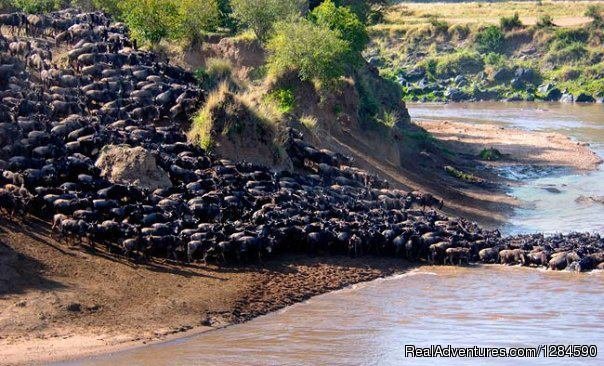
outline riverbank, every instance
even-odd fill
[[[0,275],[0,326],[2,333],[0,340],[5,363],[31,363],[61,360],[101,354],[203,332],[230,324],[236,324],[318,295],[354,284],[406,271],[411,265],[399,259],[374,258],[286,256],[260,265],[238,268],[192,265],[183,266],[169,261],[158,261],[148,265],[138,265],[105,252],[91,253],[80,247],[71,248],[52,240],[46,224],[36,222],[23,226],[2,223],[0,233],[0,258],[2,271]],[[564,165],[578,169],[591,169],[597,165],[597,156],[585,145],[558,134],[528,132],[491,125],[474,125],[442,121],[417,123],[432,133],[439,143],[475,165],[477,152],[486,147],[494,147],[501,150],[508,162],[520,164]]]
[[[396,4],[388,8],[382,21],[371,27],[371,44],[365,53],[371,64],[378,68],[381,74],[398,83],[403,90],[404,100],[425,102],[436,101],[460,102],[465,101],[548,101],[602,103],[602,72],[604,65],[601,58],[602,16],[601,4],[596,2],[545,1],[541,2],[506,2],[485,5],[479,2],[439,4],[436,8],[433,3],[408,3]]]
[[[417,124],[428,131],[438,140],[444,143],[449,150],[473,160],[479,160],[488,165],[529,165],[561,167],[585,171],[594,170],[603,162],[601,158],[589,148],[589,144],[579,141],[575,141],[561,133],[529,131],[489,124],[476,124],[446,121],[421,121]],[[494,149],[502,154],[497,156],[483,159],[480,155],[485,150]]]
[[[0,232],[0,344],[2,351],[1,364],[28,364],[69,359],[110,352],[201,332],[231,324],[239,323],[323,293],[339,289],[355,283],[367,281],[405,271],[410,265],[399,259],[371,258],[287,256],[260,265],[241,268],[230,268],[195,265],[183,265],[160,261],[147,265],[137,265],[104,252],[90,253],[80,248],[69,248],[49,238],[46,225],[36,223],[22,227],[3,223]]]

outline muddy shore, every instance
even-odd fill
[[[289,256],[247,268],[221,268],[197,265],[182,266],[165,261],[154,262],[148,265],[140,266],[103,252],[91,253],[82,248],[69,248],[49,238],[46,225],[38,223],[20,226],[2,223],[0,229],[0,346],[2,353],[0,364],[37,363],[69,359],[109,352],[205,331],[230,324],[239,323],[323,293],[342,288],[355,283],[367,281],[405,271],[410,265],[404,261],[386,258],[365,258]]]

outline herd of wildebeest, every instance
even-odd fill
[[[23,220],[30,214],[51,223],[54,237],[76,245],[104,245],[113,253],[142,262],[156,256],[178,261],[202,261],[224,265],[242,265],[285,253],[306,253],[310,255],[394,256],[416,261],[457,265],[473,262],[517,264],[581,271],[604,268],[604,241],[598,234],[538,235],[501,236],[498,231],[485,230],[465,219],[445,217],[437,208],[443,204],[427,194],[390,189],[385,181],[352,166],[350,158],[308,145],[297,130],[288,130],[287,152],[296,170],[275,172],[263,166],[219,159],[185,138],[191,115],[203,104],[205,94],[191,73],[160,60],[155,54],[139,50],[123,24],[113,23],[102,13],[84,13],[70,9],[47,14],[31,15],[18,13],[0,15],[0,98],[0,220]],[[132,184],[108,182],[95,164],[104,145],[126,145],[143,148],[155,154],[158,166],[169,174],[172,187],[151,190]]]

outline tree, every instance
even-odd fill
[[[187,38],[193,41],[197,40],[203,32],[212,32],[222,25],[222,20],[221,5],[219,0],[177,0],[179,10],[178,19],[179,33],[176,38]]]
[[[178,8],[175,3],[169,0],[124,0],[118,5],[125,21],[130,28],[134,37],[140,39],[153,43],[157,43],[163,38],[168,37],[173,29],[177,29],[178,19],[177,21]]]
[[[321,81],[327,82],[344,75],[345,67],[342,61],[350,51],[349,43],[340,38],[338,32],[323,26],[317,25],[305,19],[299,19],[295,21],[283,21],[275,24],[273,37],[268,41],[267,47],[269,53],[268,65],[271,72],[276,74],[288,71],[297,71],[299,76],[303,80],[317,79]]]
[[[266,40],[275,22],[282,21],[300,15],[306,4],[305,0],[232,0],[231,5],[233,12],[233,17],[241,24],[253,30],[258,38],[262,40]]]
[[[313,9],[309,16],[313,22],[321,26],[325,26],[340,33],[340,37],[349,43],[351,49],[355,54],[359,54],[365,47],[369,39],[365,26],[353,12],[347,7],[338,6],[331,0],[326,0],[319,6]]]

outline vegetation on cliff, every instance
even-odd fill
[[[420,101],[509,100],[534,100],[591,102],[604,99],[604,61],[602,7],[594,2],[539,2],[464,3],[430,4],[406,3],[389,8],[382,23],[371,27],[372,42],[366,54],[372,64],[380,68],[381,73],[400,84],[404,90],[405,100]]]

